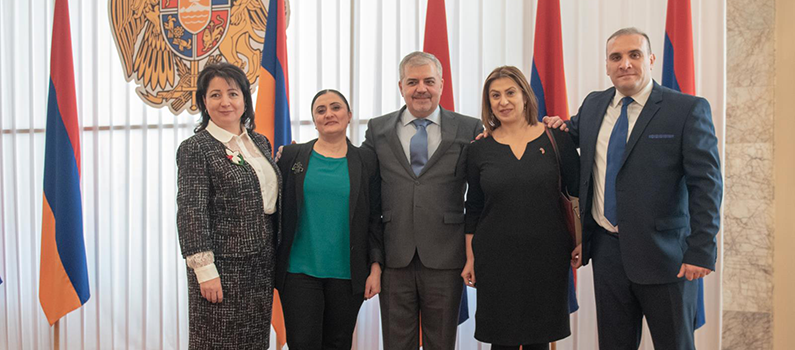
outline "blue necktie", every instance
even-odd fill
[[[618,119],[615,124],[610,136],[607,153],[604,194],[604,215],[613,226],[617,226],[617,212],[616,193],[615,189],[617,174],[620,168],[624,154],[627,140],[628,130],[628,123],[627,108],[634,100],[629,96],[622,98],[622,108]]]
[[[430,121],[425,119],[416,119],[411,122],[416,126],[416,133],[410,140],[410,158],[412,170],[418,176],[428,160],[428,153],[427,132],[426,128]]]

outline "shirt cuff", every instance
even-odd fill
[[[198,283],[202,283],[213,279],[219,277],[219,276],[215,263],[210,263],[212,264],[207,265],[194,269],[196,275],[198,280]]]

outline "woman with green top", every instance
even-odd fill
[[[277,251],[276,286],[280,294],[284,312],[287,340],[290,349],[350,349],[358,312],[363,301],[379,293],[382,257],[379,253],[383,243],[376,239],[381,228],[380,209],[380,178],[375,154],[353,146],[345,135],[352,116],[348,102],[340,92],[331,89],[318,92],[312,100],[313,121],[320,137],[310,142],[285,146],[278,164],[284,180],[282,222],[283,239]]]

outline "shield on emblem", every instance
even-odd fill
[[[179,19],[184,28],[189,32],[193,34],[197,34],[203,30],[210,20],[212,11],[211,4],[211,0],[178,0],[178,9]]]
[[[229,0],[162,0],[160,11],[161,32],[170,49],[180,57],[190,60],[196,60],[205,58],[215,50],[225,38],[229,24],[231,4]]]

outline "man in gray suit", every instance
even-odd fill
[[[362,147],[375,151],[379,162],[382,185],[383,232],[384,252],[375,250],[370,254],[385,254],[380,301],[384,345],[385,349],[417,349],[419,345],[419,318],[422,313],[423,348],[427,350],[454,349],[459,307],[463,286],[460,274],[465,262],[464,234],[465,148],[482,130],[480,120],[442,109],[439,105],[443,84],[441,63],[433,55],[422,52],[412,52],[401,61],[399,87],[406,105],[397,111],[370,120]]]

